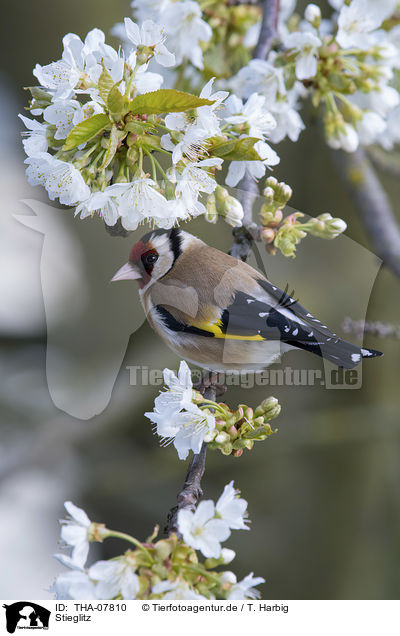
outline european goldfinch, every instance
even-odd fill
[[[296,301],[247,264],[205,244],[202,240],[178,228],[167,230],[156,230],[145,235],[131,250],[128,262],[117,271],[112,280],[137,279],[140,299],[150,325],[178,356],[210,371],[226,371],[261,370],[280,358],[281,354],[293,349],[302,349],[323,357],[337,365],[350,370],[364,358],[383,355],[378,351],[359,347],[341,339]]]

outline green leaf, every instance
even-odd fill
[[[155,128],[155,126],[149,122],[145,121],[129,121],[125,126],[125,130],[139,135],[147,131],[156,129]]]
[[[105,103],[107,104],[108,94],[109,96],[110,91],[114,85],[114,82],[111,76],[108,72],[103,65],[103,70],[99,78],[98,85],[100,95]]]
[[[110,123],[108,116],[104,114],[97,114],[81,122],[74,127],[67,136],[66,141],[63,147],[65,151],[71,150],[80,145],[88,141],[104,130]]]
[[[139,147],[145,147],[149,150],[152,149],[157,150],[161,149],[160,137],[155,135],[143,134],[145,135],[138,135],[135,144]]]
[[[24,90],[29,90],[32,96],[32,98],[38,101],[51,102],[51,97],[52,97],[50,93],[41,87],[34,86],[32,87],[25,87]]]
[[[182,112],[187,110],[205,105],[212,105],[214,102],[204,98],[200,98],[192,94],[172,89],[161,89],[153,92],[146,93],[135,98],[130,103],[129,108],[132,114],[161,114],[167,112]]]
[[[122,114],[125,108],[125,100],[119,89],[116,83],[109,92],[107,100],[107,105],[110,111],[114,115],[118,115]]]
[[[247,137],[242,139],[233,139],[212,148],[211,151],[214,156],[221,157],[225,160],[234,161],[238,161],[261,160],[261,158],[255,150],[254,148],[254,144],[261,140],[257,138],[251,137]]]
[[[107,148],[101,165],[98,169],[99,172],[104,169],[110,164],[114,157],[117,150],[118,143],[120,138],[120,135],[117,126],[113,123],[111,130]]]

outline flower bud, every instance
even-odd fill
[[[224,431],[220,431],[215,438],[215,442],[219,444],[223,444],[230,441],[231,437],[229,434]]]
[[[207,200],[206,207],[207,212],[206,213],[205,217],[208,222],[211,223],[215,224],[217,220],[217,209],[215,196],[214,194],[210,194]]]
[[[236,457],[240,457],[243,453],[243,449],[236,449],[238,450],[233,450],[231,454],[232,454],[232,456]]]
[[[264,417],[265,420],[269,420],[274,418],[278,416],[281,410],[281,407],[277,398],[270,396],[261,403],[260,407],[263,411]]]
[[[278,185],[278,181],[275,177],[271,176],[267,178],[265,182],[266,186],[269,187],[274,188],[274,186]],[[265,195],[265,190],[264,193]]]
[[[275,231],[271,228],[262,228],[260,232],[261,239],[267,244],[271,243],[274,241],[275,235]]]
[[[204,437],[204,441],[207,443],[211,442],[217,435],[217,431],[215,430],[208,432]]]
[[[224,455],[229,455],[232,453],[232,449],[233,449],[232,445],[229,441],[219,448]]]
[[[262,426],[264,423],[264,417],[260,415],[260,416],[253,419],[253,424],[257,426]]]
[[[226,571],[221,574],[220,580],[222,585],[228,584],[232,585],[236,583],[237,581],[236,575],[232,572],[230,571]]]
[[[221,556],[223,560],[223,564],[227,564],[233,561],[236,555],[235,551],[231,549],[225,548],[223,548],[221,552]]]
[[[261,221],[264,226],[270,227],[277,227],[282,220],[283,216],[282,210],[280,208],[272,212],[269,206],[264,204],[261,209],[260,214]]]
[[[308,223],[309,229],[309,233],[320,238],[331,239],[335,238],[345,231],[347,227],[345,221],[339,218],[334,218],[328,213],[323,213]]]
[[[244,213],[243,208],[240,202],[233,196],[229,196],[226,200],[225,205],[226,203],[226,211],[225,220],[233,227],[242,225],[242,221]]]
[[[271,202],[273,201],[275,192],[273,188],[269,186],[270,187],[266,187],[263,192],[264,197],[267,199],[267,202],[271,201]]]
[[[159,559],[159,560],[163,561],[168,557],[169,557],[173,550],[173,546],[170,540],[165,539],[157,542],[154,547],[155,548],[156,554]]]
[[[310,4],[306,7],[304,15],[306,21],[307,21],[311,24],[316,28],[320,27],[321,21],[321,13],[320,9],[317,5],[313,4]]]

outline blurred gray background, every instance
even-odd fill
[[[113,24],[130,14],[129,2],[98,3],[93,0],[63,4],[42,0],[38,3],[9,3],[2,38],[4,69],[1,73],[0,181],[2,202],[0,220],[0,418],[0,561],[1,565],[0,598],[50,598],[47,589],[61,567],[50,555],[58,550],[58,518],[63,517],[63,500],[70,499],[87,511],[91,519],[144,539],[158,522],[162,527],[185,476],[186,464],[178,460],[175,448],[161,449],[143,412],[151,409],[158,387],[129,386],[128,365],[176,368],[179,362],[145,324],[134,283],[108,284],[109,279],[123,262],[140,231],[126,239],[110,238],[99,220],[74,220],[72,211],[58,209],[26,222],[40,231],[22,225],[13,215],[33,215],[22,199],[49,202],[41,188],[30,188],[25,180],[20,132],[24,128],[16,116],[26,106],[27,94],[21,88],[36,83],[30,73],[36,62],[44,64],[61,57],[61,37],[71,30],[82,37],[95,25],[108,33]],[[239,553],[231,568],[241,577],[251,571],[266,578],[262,598],[311,599],[395,599],[400,593],[399,342],[368,337],[364,344],[384,351],[384,358],[364,363],[361,390],[327,390],[322,387],[267,387],[230,389],[224,399],[233,406],[242,401],[254,405],[272,393],[282,402],[282,414],[274,421],[280,432],[237,459],[209,451],[203,485],[205,498],[216,498],[232,478],[250,504],[251,534],[237,531],[226,544]],[[311,119],[297,144],[285,143],[277,148],[282,160],[274,174],[294,187],[292,206],[312,216],[327,211],[348,221],[347,237],[330,242],[309,238],[300,245],[296,261],[263,255],[267,272],[280,287],[288,282],[302,302],[342,335],[341,324],[345,315],[372,320],[399,322],[400,281],[382,268],[371,252],[355,211],[343,189],[315,123]],[[225,251],[231,244],[230,228],[221,222],[216,227],[196,220],[187,229]],[[298,368],[323,369],[319,358],[300,353],[286,357],[283,364]],[[111,557],[126,547],[114,540],[94,548],[90,559]],[[399,185],[395,179],[381,175],[398,213]],[[51,377],[46,378],[46,334],[45,303],[49,330]],[[42,249],[45,283],[42,290],[40,270]],[[111,394],[110,378],[119,377]]]

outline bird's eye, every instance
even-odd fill
[[[142,255],[142,262],[147,272],[150,273],[154,265],[158,259],[158,254],[154,252],[148,252]]]
[[[158,259],[158,255],[154,254],[150,254],[146,255],[145,259],[144,259],[146,263],[150,264],[154,264]]]

